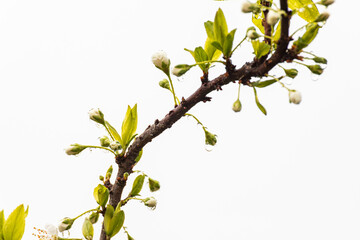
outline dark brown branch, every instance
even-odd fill
[[[207,102],[210,98],[206,95],[213,91],[221,89],[221,87],[232,82],[238,81],[248,86],[252,77],[262,77],[272,69],[276,65],[281,62],[294,59],[296,56],[288,52],[289,36],[289,31],[290,13],[288,10],[287,0],[280,0],[281,9],[287,14],[282,16],[281,27],[281,36],[274,54],[267,60],[260,64],[253,62],[244,64],[240,69],[235,69],[235,66],[229,60],[227,67],[227,72],[208,82],[204,82],[192,95],[187,98],[182,100],[180,104],[169,112],[162,120],[156,122],[148,127],[142,134],[137,137],[129,148],[125,156],[117,157],[116,162],[118,165],[118,171],[116,180],[110,192],[110,204],[115,208],[121,200],[122,192],[126,184],[126,179],[123,177],[126,172],[130,174],[135,164],[135,160],[141,150],[147,144],[164,131],[169,128],[181,118],[193,107],[200,102]],[[102,229],[100,240],[106,240],[106,235]]]

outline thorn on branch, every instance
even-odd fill
[[[211,101],[211,97],[204,97],[204,99],[202,100],[204,103],[209,102]]]

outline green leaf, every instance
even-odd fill
[[[264,115],[267,115],[266,109],[263,107],[259,101],[257,94],[256,88],[254,87],[253,86],[255,96],[255,100],[258,107]]]
[[[130,192],[129,196],[132,197],[139,195],[139,194],[142,189],[145,177],[145,175],[139,175],[139,177],[138,175],[134,181],[131,192]]]
[[[1,212],[0,210],[0,240],[3,240],[4,239],[3,234],[3,227],[5,222],[4,211],[3,209]]]
[[[225,39],[228,33],[228,29],[225,17],[220,7],[216,13],[214,21],[214,34],[215,40],[221,44],[221,46],[223,46]]]
[[[215,41],[211,42],[211,45],[218,50],[222,52],[223,50],[222,46],[218,41]]]
[[[259,88],[263,88],[268,86],[271,85],[277,81],[274,79],[271,80],[268,80],[260,82],[256,82],[252,83],[252,85]]]
[[[110,237],[112,237],[116,235],[120,230],[123,225],[125,218],[125,216],[124,211],[123,211],[120,209],[121,205],[120,201],[116,208],[112,219],[111,222],[111,226],[112,232],[110,235]]]
[[[3,229],[4,240],[20,240],[22,237],[24,233],[25,229],[25,210],[23,205],[20,205],[11,213],[7,219],[4,224]]]
[[[194,56],[195,60],[197,63],[200,62],[209,61],[208,56],[204,49],[202,47],[199,47],[195,48]],[[199,66],[204,72],[208,72],[207,71],[209,67],[209,64],[199,64]]]
[[[143,153],[143,149],[141,149],[138,155],[135,160],[135,163],[138,163],[139,162],[141,158]]]
[[[104,230],[106,234],[106,235],[110,236],[112,232],[111,225],[111,221],[113,217],[114,213],[114,209],[112,205],[108,204],[106,208],[105,214],[104,217]]]
[[[318,31],[320,27],[317,23],[311,23],[306,26],[306,30],[303,36],[299,37],[299,39],[294,42],[293,45],[296,46],[296,51],[299,52],[304,48],[308,46],[315,38],[318,33]]]
[[[214,30],[214,23],[210,21],[205,22],[204,24],[208,38],[212,39],[213,40],[215,39]]]
[[[319,16],[319,12],[316,6],[312,0],[288,0],[288,5],[291,10],[304,8],[302,9],[305,9],[301,12],[302,11],[297,11],[297,14],[302,18],[308,22],[312,22],[313,21]],[[310,4],[313,7],[309,7]]]
[[[223,47],[223,52],[224,56],[228,57],[232,57],[230,55],[232,49],[234,37],[236,30],[237,29],[232,30],[231,32],[227,34]]]
[[[108,129],[110,133],[113,138],[114,139],[122,144],[122,142],[121,138],[119,134],[113,126],[111,126],[109,122],[105,121],[105,125]]]
[[[127,147],[136,131],[137,127],[138,120],[137,111],[137,105],[136,103],[132,109],[129,105],[125,116],[125,117],[123,121],[122,126],[121,136],[123,143],[122,145],[125,150]]]
[[[84,237],[88,240],[92,240],[93,238],[94,233],[94,229],[92,224],[89,219],[89,218],[86,217],[84,220],[82,228],[82,232]]]
[[[221,51],[216,48],[212,45],[212,41],[214,41],[208,37],[205,43],[204,50],[207,53],[209,60],[215,60],[219,59],[219,58],[221,55]]]
[[[105,207],[105,206],[108,201],[109,196],[109,192],[108,188],[100,184],[94,189],[93,195],[96,201],[100,206]]]
[[[274,38],[274,39],[275,44],[278,40],[279,41],[281,34],[281,19],[280,19],[275,31],[273,38]]]
[[[270,45],[264,42],[260,42],[259,40],[254,40],[253,39],[252,44],[254,51],[254,53],[256,58],[259,59],[264,56],[268,54],[270,49]]]
[[[264,28],[262,24],[262,20],[264,16],[263,17],[263,12],[262,15],[261,19],[260,17],[259,19],[259,15],[254,15],[253,13],[252,20],[252,21],[257,28],[264,34]]]

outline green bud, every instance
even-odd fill
[[[213,134],[206,130],[204,130],[205,134],[205,141],[206,145],[209,145],[214,146],[216,144],[217,140],[216,135]]]
[[[240,112],[242,108],[242,107],[241,103],[239,99],[238,99],[233,103],[232,110],[235,112]]]
[[[170,90],[170,85],[168,79],[164,79],[160,81],[159,84],[160,87]]]
[[[243,1],[242,7],[241,9],[243,13],[252,13],[257,14],[255,13],[260,13],[261,10],[258,4],[256,3],[250,3],[249,1],[245,1],[244,3]]]
[[[96,201],[100,206],[105,207],[106,203],[108,202],[109,194],[109,190],[104,186],[100,184],[94,189],[94,193],[93,194]]]
[[[90,119],[100,124],[104,125],[105,123],[104,114],[98,109],[92,109],[89,111],[89,115]]]
[[[93,238],[94,233],[94,229],[92,224],[90,220],[87,218],[85,218],[84,221],[82,228],[82,232],[84,237],[88,240],[92,240]]]
[[[298,74],[298,70],[296,69],[284,69],[284,71],[286,75],[287,76],[291,78],[295,78]]]
[[[182,76],[184,74],[189,70],[191,69],[191,66],[186,64],[179,64],[181,65],[176,65],[172,70],[172,74],[178,77]]]
[[[104,136],[100,138],[100,145],[103,147],[109,147],[110,145],[110,139],[106,136]]]
[[[334,3],[336,1],[332,0],[322,0],[318,3],[321,4],[327,7],[328,6]]]
[[[99,216],[99,212],[92,212],[89,217],[90,222],[93,224],[95,224],[98,220]]]
[[[327,20],[330,16],[330,14],[326,11],[325,11],[319,15],[315,20],[315,22],[322,22]]]
[[[315,74],[320,75],[322,74],[324,69],[322,69],[320,65],[306,65],[311,72]]]
[[[72,226],[75,220],[76,219],[72,219],[67,217],[63,219],[62,219],[59,225],[58,224],[58,228],[59,232],[62,232],[66,230],[69,230]]]
[[[71,145],[69,146],[71,147],[66,148],[65,151],[67,155],[76,155],[83,151],[83,150],[87,148],[87,146],[85,146],[78,144],[73,144]]]
[[[100,181],[104,181],[104,177],[101,175],[100,174],[99,179]]]
[[[317,63],[326,64],[327,64],[327,59],[326,59],[322,57],[314,57],[312,60]]]
[[[154,192],[159,190],[160,188],[160,183],[158,181],[151,178],[149,178],[149,187],[151,192]]]
[[[107,171],[106,175],[106,179],[110,179],[113,171],[113,169],[112,164]]]
[[[129,173],[127,172],[126,171],[123,175],[124,180],[127,180],[128,179]]]

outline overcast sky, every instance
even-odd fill
[[[158,208],[153,212],[136,201],[124,207],[128,231],[136,240],[153,239],[165,240],[202,239],[280,240],[359,239],[360,209],[359,103],[358,48],[359,30],[354,24],[358,17],[350,12],[355,0],[338,1],[329,9],[331,17],[309,49],[320,56],[327,58],[329,63],[323,75],[316,80],[303,66],[298,66],[299,76],[293,81],[286,80],[288,87],[299,90],[304,98],[300,105],[288,104],[288,92],[278,84],[258,91],[260,100],[269,113],[266,117],[256,108],[252,88],[243,87],[241,93],[243,109],[239,114],[231,110],[232,103],[236,100],[237,84],[230,84],[221,91],[209,94],[214,99],[209,103],[200,103],[191,110],[218,138],[218,145],[210,152],[206,151],[203,132],[193,119],[183,119],[146,146],[141,162],[135,167],[161,182],[161,190],[154,194],[144,191],[144,197],[153,196],[158,199]],[[229,29],[238,28],[234,40],[240,42],[251,23],[251,17],[240,12],[241,1],[216,2],[208,0],[187,1],[119,1],[67,0],[63,1],[35,0],[17,0],[0,2],[0,104],[2,113],[0,119],[0,190],[0,209],[5,209],[6,216],[21,202],[30,206],[26,232],[23,239],[33,239],[32,227],[42,228],[46,222],[56,224],[62,217],[74,217],[86,210],[96,207],[92,189],[99,183],[98,178],[114,162],[112,155],[101,151],[85,151],[77,157],[65,155],[64,148],[73,143],[96,145],[106,131],[89,120],[88,110],[99,107],[109,122],[119,129],[128,104],[138,103],[138,134],[157,118],[161,119],[172,108],[172,96],[157,84],[165,76],[151,64],[151,55],[158,50],[166,51],[173,64],[193,63],[193,59],[183,48],[193,49],[204,44],[206,34],[202,22],[213,20],[216,10],[221,6],[227,18]],[[179,97],[188,97],[200,84],[201,70],[195,69],[173,83]],[[250,42],[245,42],[234,56],[234,63],[239,66],[252,59]],[[73,237],[80,237],[82,220],[74,225]],[[210,72],[211,79],[224,71],[219,65]],[[119,234],[113,239],[125,239],[125,235]],[[100,231],[99,223],[94,229],[97,236]],[[281,74],[281,70],[277,69],[271,73]],[[296,20],[297,27],[304,23]]]

